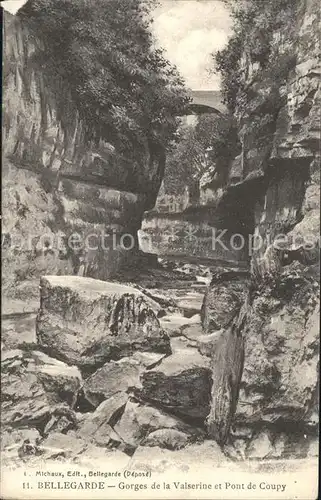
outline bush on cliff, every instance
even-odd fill
[[[180,141],[167,156],[167,160],[164,183],[165,182],[165,191],[172,193],[180,193],[184,191],[186,184],[191,189],[196,184],[197,186],[203,174],[208,172],[211,167],[215,166],[215,171],[218,175],[222,185],[227,180],[230,162],[238,153],[238,145],[234,120],[230,116],[226,115],[205,114],[198,117],[197,124],[183,127],[180,130]]]
[[[112,143],[124,154],[131,156],[140,156],[147,144],[154,149],[166,147],[175,136],[178,123],[177,117],[189,101],[182,80],[174,67],[165,59],[161,50],[155,48],[150,28],[153,0],[29,0],[18,14],[34,36],[38,48],[35,55],[37,63],[44,67],[51,80],[53,86],[68,88],[81,116],[85,122],[89,138],[98,141],[101,137]]]
[[[246,88],[245,82],[249,77],[245,73],[250,65],[256,65],[251,80],[264,81],[278,89],[296,63],[293,54],[293,46],[296,37],[294,20],[297,16],[299,0],[248,0],[244,3],[237,0],[224,0],[230,9],[234,23],[233,32],[226,47],[213,55],[215,70],[221,72],[223,98],[230,112],[234,113],[235,109],[245,109],[252,98],[252,88]],[[276,32],[280,32],[280,39],[276,40],[274,37]],[[269,107],[273,107],[275,103],[271,102]]]

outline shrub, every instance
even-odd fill
[[[178,124],[176,116],[180,115],[189,100],[182,80],[175,68],[165,59],[161,50],[155,48],[153,38],[150,30],[152,1],[148,0],[29,0],[19,12],[19,16],[28,26],[37,43],[36,61],[39,66],[44,67],[52,86],[56,86],[58,92],[63,87],[68,89],[86,126],[88,138],[97,141],[102,138],[112,143],[121,152],[130,156],[140,156],[147,144],[154,149],[166,147],[174,137]]]
[[[234,112],[240,103],[244,109],[251,98],[247,94],[245,70],[248,65],[258,63],[258,67],[254,79],[263,81],[268,76],[269,83],[273,82],[274,87],[279,87],[295,64],[295,58],[293,54],[293,46],[295,42],[295,20],[298,8],[298,0],[249,0],[242,2],[238,0],[226,0],[230,7],[234,23],[233,33],[226,47],[222,50],[213,55],[215,62],[216,69],[221,73],[223,98],[230,112]],[[275,43],[272,36],[278,31],[284,36],[281,44]],[[291,48],[292,53],[283,48],[288,44]],[[243,57],[247,57],[247,61],[242,61]]]
[[[181,129],[181,140],[168,156],[165,174],[165,188],[168,192],[177,193],[182,192],[186,185],[191,188],[200,181],[202,175],[208,172],[210,168],[215,166],[215,171],[218,175],[221,185],[227,181],[230,162],[239,152],[239,145],[237,137],[237,131],[234,119],[228,115],[203,114],[199,116],[196,126],[188,126]]]

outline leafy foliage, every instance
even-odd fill
[[[212,115],[202,115],[199,119],[196,128],[196,134],[200,142],[204,148],[210,148],[209,157],[212,164],[215,164],[216,171],[220,174],[224,174],[227,172],[230,161],[239,153],[239,145],[237,139],[237,130],[235,121],[231,115],[227,114],[218,116]]]
[[[50,75],[52,82],[62,82],[64,87],[68,88],[81,116],[85,122],[89,138],[98,141],[101,137],[112,143],[122,153],[130,156],[142,154],[147,144],[154,149],[166,147],[174,138],[178,123],[176,116],[180,114],[189,100],[182,80],[177,71],[164,57],[162,51],[154,47],[154,42],[150,29],[152,0],[29,0],[19,12],[19,16],[27,23],[37,41],[38,49],[36,55],[37,63],[46,68],[46,74]]]
[[[228,169],[230,162],[238,152],[238,146],[235,123],[229,116],[219,116],[212,114],[205,114],[198,117],[197,124],[182,127],[180,131],[180,140],[168,156],[165,174],[165,191],[173,193],[182,192],[186,185],[191,188],[200,181],[201,177],[213,166],[223,185],[227,179]]]
[[[269,83],[273,83],[274,87],[279,87],[295,64],[295,58],[293,54],[293,44],[295,40],[295,18],[297,14],[298,0],[248,0],[244,2],[237,0],[226,0],[230,8],[234,22],[233,34],[225,48],[213,55],[216,69],[221,73],[223,98],[231,114],[243,102],[245,108],[251,97],[245,83],[248,75],[246,73],[248,66],[257,64],[256,73],[257,80],[268,77]],[[276,32],[282,33],[282,39],[277,41],[273,38]]]

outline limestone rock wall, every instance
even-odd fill
[[[3,140],[3,231],[5,235],[4,268],[4,285],[5,295],[25,298],[38,295],[37,287],[25,284],[31,281],[36,283],[42,273],[79,274],[96,278],[106,279],[115,274],[132,254],[120,246],[137,249],[136,238],[144,210],[153,206],[161,180],[161,173],[165,160],[162,155],[155,157],[146,146],[145,156],[139,164],[133,160],[120,156],[112,145],[102,140],[94,143],[88,140],[84,124],[80,119],[68,90],[57,81],[50,81],[39,66],[35,57],[37,42],[29,33],[28,26],[23,24],[15,17],[5,13],[4,18]],[[70,245],[67,238],[76,233],[77,242]],[[128,233],[132,235],[122,244],[121,236]]]
[[[132,160],[119,155],[112,145],[102,140],[95,143],[87,139],[85,124],[80,119],[68,89],[64,88],[59,80],[50,81],[37,65],[37,46],[40,42],[29,31],[28,24],[5,12],[4,45],[4,104],[3,123],[4,153],[18,164],[34,171],[50,170],[65,176],[126,191],[149,193],[155,178],[159,158],[153,158],[148,148],[139,165]]]
[[[247,267],[248,263],[247,254],[247,247],[241,248],[241,243],[239,238],[233,239],[233,232],[226,229],[217,227],[213,224],[209,224],[206,220],[199,220],[201,215],[196,213],[196,217],[189,219],[187,215],[181,214],[178,216],[171,214],[164,215],[150,214],[144,218],[141,229],[138,233],[140,248],[145,252],[161,256],[186,259],[188,261],[207,261],[214,266],[218,263],[229,263]]]
[[[262,79],[258,63],[252,65],[245,50],[243,59],[244,71],[244,85],[253,91],[253,98],[246,107],[239,102],[236,110],[243,153],[236,159],[241,175],[237,182],[232,183],[221,198],[221,206],[230,192],[236,204],[246,191],[252,206],[254,246],[251,257],[251,279],[246,300],[234,315],[234,319],[228,328],[217,333],[227,341],[213,344],[213,380],[220,380],[221,394],[214,383],[212,397],[212,406],[208,420],[209,430],[217,441],[225,442],[234,456],[253,458],[304,457],[313,455],[317,439],[319,356],[319,286],[320,178],[320,107],[321,103],[320,12],[317,0],[300,1],[295,25],[288,25],[296,34],[298,40],[290,46],[297,61],[278,91],[282,104],[274,116],[274,130],[268,144],[253,134],[253,120],[264,120],[270,103],[269,98],[272,84],[266,79]],[[225,349],[229,345],[228,360],[243,359],[242,375],[237,381],[234,376],[234,366],[219,358],[220,350]],[[274,32],[273,44],[282,44],[284,38],[280,32]],[[216,295],[218,285],[214,280],[207,298]],[[225,428],[231,419],[231,412],[235,414],[228,434]],[[244,342],[235,342],[240,334]],[[229,288],[232,298],[233,288],[232,281]],[[208,315],[211,308],[207,306]]]

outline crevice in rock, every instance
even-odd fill
[[[90,403],[86,397],[82,388],[78,393],[77,398],[74,409],[78,412],[81,413],[86,413],[95,411],[95,406]]]
[[[121,418],[125,410],[126,404],[125,402],[117,411],[115,411],[111,418],[110,418],[108,422],[111,427],[114,427],[116,424]]]
[[[162,404],[152,399],[137,393],[137,391],[133,391],[132,396],[133,400],[139,403],[143,404],[147,404],[155,408],[168,414],[176,417],[186,424],[190,425],[192,427],[198,428],[205,429],[206,419],[208,417],[202,418],[195,418],[188,416],[177,410],[173,407]]]

